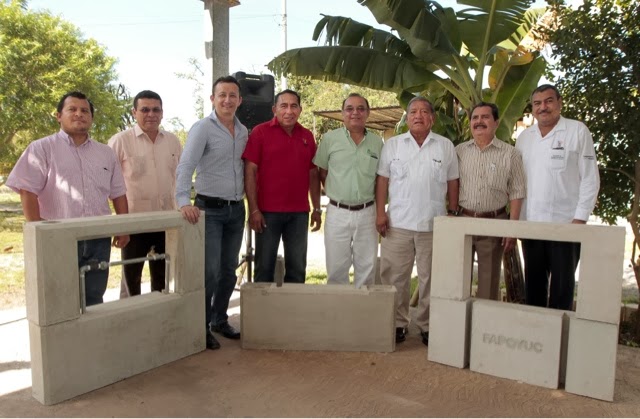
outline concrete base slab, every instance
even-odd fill
[[[618,331],[618,325],[575,318],[571,318],[569,331],[565,391],[602,400],[613,401],[615,379]]]
[[[431,297],[430,304],[429,346],[428,357],[430,361],[465,369],[469,363],[469,337],[472,299],[461,301],[437,298]]]
[[[285,284],[281,287],[268,283],[245,283],[241,289],[241,328],[243,349],[314,350],[343,351],[388,352],[395,351],[394,299],[396,291],[393,286],[372,286],[356,289],[349,285],[323,285]]]
[[[470,369],[474,371],[524,382],[548,388],[558,388],[562,348],[563,321],[566,314],[562,311],[482,300],[475,300],[472,306],[472,321],[470,359]]]
[[[33,396],[43,404],[54,404],[134,375],[205,350],[204,315],[203,309],[204,289],[184,295],[152,293],[109,303],[90,307],[86,313],[77,319],[48,326],[39,326],[29,321],[31,349]]]

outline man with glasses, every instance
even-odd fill
[[[134,97],[132,113],[138,124],[115,135],[109,141],[109,146],[115,151],[122,169],[126,185],[128,206],[129,213],[175,210],[175,187],[176,169],[182,150],[181,144],[176,136],[159,128],[163,117],[162,100],[158,94],[149,90],[143,90]],[[145,257],[151,251],[160,254],[165,253],[165,232],[160,232],[132,234],[129,243],[121,252],[123,260]],[[144,262],[123,265],[123,278],[121,282],[121,297],[139,295],[141,291],[141,279]],[[151,291],[162,291],[165,287],[165,262],[161,260],[149,261]]]
[[[349,270],[352,264],[354,268],[354,284],[356,288],[374,284],[375,264],[377,257],[378,240],[375,222],[376,217],[374,198],[376,173],[383,142],[380,137],[364,128],[370,112],[367,99],[356,93],[352,93],[343,101],[342,112],[344,127],[325,133],[313,161],[320,170],[320,180],[329,199],[324,230],[327,275],[329,284],[349,284]]]

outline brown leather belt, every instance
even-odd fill
[[[461,212],[462,214],[470,217],[483,218],[495,218],[501,215],[506,213],[506,207],[503,207],[499,209],[494,211],[482,212],[477,212],[473,211],[463,208],[461,208]]]
[[[335,206],[339,208],[346,209],[352,211],[358,211],[364,209],[373,205],[375,201],[371,201],[364,204],[352,205],[348,205],[339,203],[333,200],[329,200],[330,204]]]

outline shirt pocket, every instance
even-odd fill
[[[563,170],[566,168],[567,160],[567,151],[563,148],[552,148],[550,154],[550,166],[552,170]]]
[[[390,173],[391,177],[397,180],[402,180],[406,178],[408,174],[408,163],[398,160],[393,160],[390,165]]]
[[[123,163],[123,168],[124,176],[131,181],[135,181],[140,179],[146,173],[147,167],[147,160],[145,156],[127,156]]]
[[[441,183],[447,183],[447,174],[445,169],[441,158],[433,158],[431,164],[431,173],[432,177],[436,182]]]

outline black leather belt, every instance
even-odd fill
[[[346,209],[352,211],[358,211],[364,209],[373,205],[375,201],[371,201],[364,204],[352,205],[348,205],[339,203],[333,200],[329,200],[330,204],[335,206],[339,208]]]
[[[242,200],[237,201],[231,200],[226,200],[219,198],[215,197],[211,197],[203,195],[197,194],[196,196],[196,200],[199,199],[203,201],[206,208],[221,208],[225,207],[239,204],[243,202]]]
[[[483,218],[494,218],[498,217],[498,216],[506,213],[506,207],[503,207],[499,209],[494,211],[482,212],[477,212],[473,211],[463,208],[461,208],[461,213],[465,215],[470,217]]]

